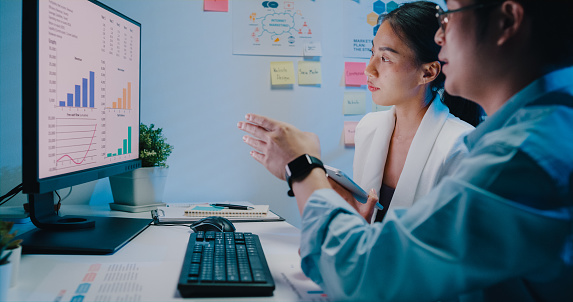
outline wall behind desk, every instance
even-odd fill
[[[354,149],[345,147],[342,140],[343,121],[359,121],[362,115],[348,116],[342,115],[342,98],[345,91],[362,91],[366,93],[367,111],[370,111],[371,94],[364,88],[350,89],[341,85],[345,61],[364,62],[368,60],[344,58],[342,49],[343,17],[342,5],[344,0],[317,0],[322,2],[322,56],[305,59],[320,61],[322,66],[322,86],[272,87],[270,83],[270,61],[292,61],[296,65],[304,57],[258,56],[232,55],[232,4],[228,13],[203,12],[203,0],[103,0],[102,2],[136,20],[142,24],[141,99],[141,121],[147,124],[153,123],[162,128],[169,141],[176,148],[168,161],[170,169],[164,198],[164,202],[213,202],[245,200],[258,204],[270,204],[272,209],[296,226],[300,226],[300,217],[294,198],[286,197],[287,185],[274,177],[248,155],[251,148],[242,142],[243,133],[235,126],[249,111],[292,123],[301,129],[317,133],[321,139],[322,157],[325,163],[339,168],[351,175]],[[1,194],[5,193],[21,181],[21,0],[0,0],[1,29],[1,108],[0,132]],[[108,179],[98,181],[90,198],[92,203],[112,202]],[[9,204],[22,203],[24,196],[13,199]]]

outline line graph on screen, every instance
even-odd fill
[[[96,119],[90,118],[58,118],[56,125],[56,143],[55,147],[56,151],[56,170],[67,169],[81,165],[87,165],[95,163],[97,147],[97,123]]]

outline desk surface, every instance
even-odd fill
[[[8,301],[70,301],[77,291],[85,290],[85,301],[110,299],[113,300],[156,301],[167,301],[182,300],[176,288],[189,236],[192,231],[187,226],[158,226],[152,225],[113,255],[95,256],[87,255],[22,255],[16,285],[9,290]],[[237,231],[258,234],[277,288],[272,297],[249,298],[233,298],[228,300],[247,301],[259,300],[270,301],[293,301],[326,300],[325,296],[317,285],[304,276],[300,267],[300,258],[298,252],[300,233],[298,229],[286,222],[260,222],[234,223]],[[76,206],[68,206],[63,214],[132,217],[148,217],[150,213],[126,213],[108,210],[104,207]],[[118,273],[109,274],[110,270]]]

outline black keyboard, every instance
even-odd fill
[[[267,264],[258,236],[251,233],[233,232],[202,232],[191,233],[178,285],[178,289],[182,297],[218,297],[241,296],[271,296],[275,288],[275,284]]]

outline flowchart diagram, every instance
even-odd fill
[[[241,1],[233,2],[233,49],[235,54],[273,55],[302,56],[305,44],[320,41],[320,35],[318,6],[315,1],[305,0],[291,1]]]

